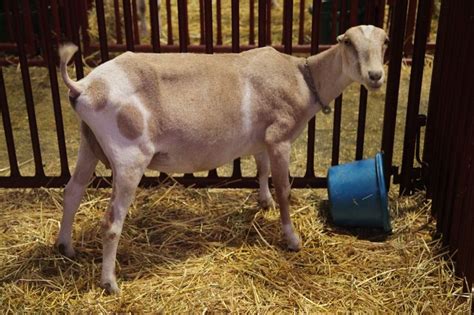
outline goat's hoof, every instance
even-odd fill
[[[266,210],[270,208],[274,207],[274,202],[272,198],[271,197],[267,199],[259,199],[259,204],[261,208]]]
[[[287,244],[288,250],[295,252],[296,252],[300,251],[302,247],[302,243],[300,237],[296,234],[295,234],[288,238],[287,239]]]
[[[73,247],[72,246],[68,246],[62,243],[59,243],[55,245],[57,247],[60,254],[69,258],[73,258],[75,255],[75,251]]]
[[[116,295],[120,294],[120,290],[116,282],[114,281],[107,281],[109,282],[102,283],[101,286],[107,293],[107,294]]]

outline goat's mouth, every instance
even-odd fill
[[[381,88],[383,84],[384,80],[382,78],[381,80],[375,81],[371,80],[367,80],[367,81],[365,85],[368,90],[377,90]]]

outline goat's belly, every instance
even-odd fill
[[[159,152],[155,153],[148,167],[150,169],[156,170],[168,173],[190,173],[214,169],[232,161],[239,157],[257,153],[263,149],[263,146],[255,145],[250,145],[241,142],[231,145],[227,144],[217,145],[208,145],[184,144],[177,146],[173,145],[160,148]]]

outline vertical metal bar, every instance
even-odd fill
[[[61,38],[61,32],[59,14],[58,0],[51,0],[51,9],[53,20],[54,35],[54,39],[57,47],[58,45],[59,47],[59,42]]]
[[[271,22],[271,15],[272,11],[271,0],[267,0],[266,7],[266,40],[268,45],[271,45],[272,42],[271,37],[272,39]]]
[[[314,169],[314,157],[315,135],[315,131],[316,121],[314,116],[308,123],[307,155],[306,170],[304,177],[307,178],[315,178]],[[313,10],[311,30],[311,55],[316,55],[319,51],[319,24],[321,12],[321,0],[313,0]]]
[[[239,26],[240,21],[239,6],[239,1],[237,0],[232,0],[232,4],[231,2],[232,8],[232,53],[236,53],[240,52],[240,24]]]
[[[23,16],[19,14],[18,3],[12,0],[12,7],[15,24],[15,37],[16,39],[22,77],[23,87],[25,96],[31,140],[35,166],[35,177],[43,177],[45,176],[43,168],[41,152],[35,110],[30,78],[23,36],[24,32],[23,25]]]
[[[204,10],[205,24],[206,46],[206,53],[209,54],[213,54],[214,50],[213,45],[213,23],[212,4],[212,0],[204,0]],[[217,178],[218,176],[217,171],[218,170],[214,169],[208,172],[208,178]]]
[[[88,30],[88,14],[87,16],[88,8],[88,4],[87,0],[80,0],[75,2],[77,2],[77,13],[79,16],[79,23],[82,37],[83,53],[86,56],[90,54],[90,38]]]
[[[359,1],[360,0],[353,0],[351,1],[350,2],[350,24],[352,26],[354,26],[359,24],[358,21]]]
[[[452,212],[452,219],[450,225],[449,243],[453,250],[462,246],[465,242],[462,234],[471,229],[471,224],[466,224],[466,218],[469,214],[470,210],[465,202],[469,194],[469,187],[474,188],[474,171],[471,166],[474,159],[474,140],[472,140],[474,135],[474,124],[471,123],[474,116],[474,108],[471,103],[474,94],[470,89],[474,71],[474,62],[468,61],[470,49],[474,49],[474,43],[469,43],[461,44],[463,55],[459,60],[465,60],[468,62],[462,64],[463,68],[459,71],[453,70],[450,75],[453,86],[449,90],[454,104],[456,104],[454,119],[457,123],[453,126],[453,131],[449,140],[450,144],[445,149],[451,156],[448,168],[447,184],[448,190],[443,194],[446,196],[445,202],[441,203],[441,208],[448,209]],[[473,28],[467,28],[463,36],[470,38],[469,36],[474,36],[474,32]],[[474,189],[470,190],[474,195]]]
[[[342,104],[343,96],[342,94],[336,98],[335,103],[334,117],[333,126],[333,133],[332,156],[331,165],[335,165],[339,164],[340,148],[341,125],[342,117]],[[339,32],[342,34],[345,30],[346,5],[346,1],[342,1],[340,6],[339,23]],[[336,42],[336,38],[334,36],[331,41]]]
[[[76,76],[78,80],[82,79],[84,77],[84,73],[82,61],[82,50],[80,41],[79,37],[79,31],[78,16],[74,13],[78,10],[77,6],[78,2],[66,1],[64,3],[65,7],[65,11],[68,12],[70,19],[68,20],[70,25],[71,35],[71,39],[74,44],[78,47],[78,52],[74,55],[73,59],[75,64]]]
[[[464,275],[469,259],[468,248],[469,239],[472,229],[473,215],[472,217],[473,204],[468,201],[470,197],[474,192],[474,172],[471,166],[474,159],[474,124],[472,124],[474,113],[472,102],[474,95],[471,82],[474,77],[474,64],[469,54],[474,48],[472,41],[466,41],[462,39],[474,37],[474,27],[465,27],[470,24],[469,15],[463,12],[469,12],[468,4],[459,2],[449,8],[454,14],[448,27],[441,30],[451,34],[444,44],[452,47],[449,55],[445,55],[442,59],[437,59],[444,71],[443,82],[443,89],[441,93],[441,103],[448,101],[456,106],[449,106],[447,120],[436,132],[442,143],[440,149],[441,153],[437,159],[436,167],[433,171],[439,172],[437,189],[433,197],[433,206],[437,210],[438,224],[443,234],[443,242],[451,247],[452,252],[456,251],[456,267],[458,272]],[[471,12],[474,12],[474,6],[471,2]],[[445,14],[444,10],[441,14]]]
[[[454,32],[453,25],[455,9],[455,5],[448,4],[444,0],[441,4],[441,12],[438,29],[442,32],[438,34],[436,46],[437,48],[434,62],[432,82],[430,95],[427,127],[425,140],[426,144],[431,143],[429,155],[431,159],[427,160],[429,165],[428,171],[429,177],[428,194],[433,197],[432,212],[437,218],[437,232],[444,234],[450,211],[441,206],[444,198],[444,194],[439,194],[439,187],[443,179],[440,167],[442,153],[448,151],[441,145],[445,145],[444,140],[446,139],[445,130],[448,126],[449,117],[452,113],[449,107],[444,105],[447,95],[441,92],[444,88],[444,80],[449,72],[445,64],[446,60],[458,60],[455,54],[456,48],[449,41],[451,37],[451,32]],[[427,151],[425,157],[429,157]]]
[[[365,137],[366,117],[367,113],[367,109],[368,91],[362,84],[360,87],[359,106],[358,123],[356,139],[356,151],[355,160],[361,160],[363,157]],[[359,24],[358,17],[359,5],[358,1],[351,1],[350,24],[352,26]],[[369,19],[371,8],[370,4],[374,4],[366,0],[366,8],[365,21],[366,25],[372,23]]]
[[[263,47],[267,45],[267,41],[266,36],[267,33],[266,28],[266,8],[267,0],[258,0],[258,45],[259,47]]]
[[[184,28],[184,36],[186,41],[186,45],[189,46],[190,44],[189,29],[188,20],[189,22],[188,11],[188,4],[187,0],[184,0],[183,14],[184,16],[183,22]]]
[[[385,0],[379,0],[378,2],[378,6],[377,15],[375,19],[374,24],[379,27],[383,27],[385,14]]]
[[[66,2],[62,2],[60,3],[62,7],[62,13],[64,16],[64,27],[65,33],[67,40],[71,41],[72,39],[72,27],[70,13],[69,5],[67,1]]]
[[[61,169],[61,177],[69,177],[70,175],[68,164],[63,122],[59,91],[58,81],[55,62],[54,63],[53,51],[48,18],[48,0],[40,0],[40,24],[43,46],[45,49],[44,53],[48,67],[50,82],[53,103],[56,128],[56,132],[59,152]]]
[[[339,22],[339,33],[342,34],[347,28],[347,20],[348,22],[347,13],[347,2],[345,1],[341,1],[340,7]]]
[[[443,56],[442,67],[443,89],[449,88],[444,92],[440,93],[440,103],[444,105],[441,108],[441,118],[437,127],[436,159],[434,161],[432,171],[435,179],[433,188],[434,196],[440,196],[440,198],[433,198],[433,207],[437,213],[437,218],[441,224],[443,236],[443,243],[447,245],[450,241],[449,236],[449,231],[452,225],[453,215],[452,209],[445,209],[450,192],[449,181],[449,177],[452,171],[453,144],[453,137],[460,137],[454,133],[460,122],[459,111],[460,102],[460,98],[470,90],[461,88],[457,93],[450,92],[457,90],[462,80],[457,81],[458,76],[462,78],[466,67],[466,62],[458,62],[469,60],[469,52],[465,49],[461,49],[457,43],[463,41],[466,31],[462,32],[468,23],[460,12],[466,12],[467,3],[461,1],[449,5],[448,13],[449,26],[446,31],[449,35],[444,43],[448,48],[447,54]],[[452,109],[444,104],[456,104]],[[451,81],[444,81],[449,77]],[[466,130],[462,130],[463,135]]]
[[[187,38],[187,33],[186,28],[187,24],[186,17],[186,11],[187,1],[185,0],[178,0],[178,13],[179,35],[179,40],[180,52],[186,52],[188,51]],[[206,37],[207,39],[207,35],[206,33]]]
[[[39,36],[35,36],[35,44],[38,46],[41,56],[43,60],[47,60],[47,58],[45,55],[46,48],[44,46],[44,41],[39,39]],[[40,0],[35,0],[37,1],[31,1],[31,4],[33,4],[33,7],[36,11],[35,18],[34,16],[35,22],[35,26],[40,25],[39,17],[40,5]],[[36,33],[33,29],[32,32]]]
[[[401,173],[400,194],[406,193],[409,194],[413,191],[412,177],[414,154],[417,130],[418,130],[417,122],[421,93],[425,56],[426,48],[426,44],[428,37],[429,25],[431,21],[428,14],[431,9],[431,0],[419,0],[416,21],[416,30],[412,63],[408,99],[404,138],[403,152]]]
[[[223,44],[222,31],[222,19],[221,4],[221,0],[216,0],[216,14],[217,38],[216,45],[221,45]]]
[[[162,31],[160,28],[161,27],[159,14],[160,14],[158,7],[158,5],[157,0],[151,0],[149,1],[150,13],[151,35],[151,45],[152,43],[153,52],[158,53],[161,51],[160,36],[160,35]]]
[[[205,30],[204,7],[204,0],[199,0],[200,27],[200,44],[203,45],[205,44]]]
[[[377,0],[366,0],[366,12],[365,17],[367,24],[373,24],[375,19],[375,1]]]
[[[305,27],[304,23],[305,19],[305,2],[304,0],[300,0],[299,13],[299,24],[298,43],[299,45],[303,45],[304,43],[304,37]]]
[[[425,133],[423,156],[423,161],[425,165],[424,180],[427,187],[427,197],[432,198],[433,185],[431,183],[431,177],[436,173],[431,171],[435,155],[434,152],[436,140],[436,134],[437,126],[439,126],[439,120],[441,109],[441,104],[439,99],[439,95],[441,91],[441,62],[438,60],[443,60],[443,57],[447,50],[448,46],[444,44],[448,35],[445,31],[441,32],[437,32],[437,36],[434,61],[433,65],[428,107],[427,122]],[[440,14],[438,25],[438,30],[446,30],[446,14]],[[442,3],[442,7],[441,10],[445,10],[443,7],[446,3]]]
[[[6,93],[4,80],[2,67],[0,65],[0,107],[1,111],[5,137],[8,153],[10,172],[10,177],[19,177],[20,175],[15,147],[14,142],[14,138],[11,123]]]
[[[205,24],[206,46],[206,53],[209,54],[213,54],[214,50],[213,45],[213,27],[212,4],[212,0],[204,0],[204,8]]]
[[[167,29],[168,45],[173,45],[174,43],[173,35],[172,20],[172,19],[171,0],[166,0],[166,6],[167,24]]]
[[[97,20],[99,35],[100,46],[101,62],[103,63],[109,60],[109,55],[107,37],[107,33],[106,29],[105,20],[104,5],[103,0],[97,0],[95,1],[96,5],[96,10]]]
[[[140,43],[140,35],[138,23],[139,18],[138,15],[138,10],[136,0],[132,0],[132,14],[133,20],[132,18],[133,23],[133,27],[134,41],[135,45],[139,45]]]
[[[357,130],[356,147],[356,151],[355,160],[361,160],[363,157],[364,146],[365,136],[366,116],[367,110],[367,101],[368,93],[365,87],[361,85],[360,90],[359,104],[358,125]]]
[[[12,14],[11,11],[9,4],[10,1],[3,1],[4,6],[3,7],[5,13],[7,30],[8,37],[8,41],[13,41],[14,39],[13,23],[11,15]]]
[[[249,0],[249,45],[255,45],[255,0]]]
[[[131,4],[130,0],[123,0],[123,4],[124,24],[125,28],[126,46],[128,51],[133,51],[135,50],[132,25]]]
[[[319,45],[320,41],[319,34],[320,27],[321,13],[321,0],[313,0],[313,9],[312,20],[311,41],[311,55],[317,54],[319,51]]]
[[[120,11],[119,0],[114,0],[114,10],[115,26],[116,40],[117,44],[122,44],[123,42],[122,32],[121,21],[121,16]]]
[[[393,150],[399,91],[401,66],[403,54],[404,29],[406,20],[407,4],[407,0],[398,0],[395,5],[394,12],[394,18],[390,30],[390,41],[391,45],[389,58],[390,60],[387,79],[387,84],[384,114],[384,120],[382,136],[382,150],[384,153],[385,175],[387,187],[389,187],[392,168]]]
[[[31,13],[30,2],[29,0],[22,0],[21,5],[22,12],[23,18],[22,23],[24,27],[25,30],[24,37],[27,44],[26,47],[26,51],[30,54],[35,54],[36,52],[36,46],[35,44],[33,35],[35,34],[32,21],[32,17]]]
[[[333,131],[332,152],[331,165],[339,165],[340,143],[341,124],[342,108],[342,93],[341,95],[337,97],[335,101],[334,112]]]
[[[331,42],[334,43],[336,42],[337,32],[337,27],[338,7],[338,2],[340,1],[332,1],[331,14]]]
[[[283,35],[284,43],[284,51],[287,55],[292,53],[292,43],[293,21],[293,0],[284,0],[284,18],[283,29],[284,37]]]
[[[240,53],[240,27],[239,0],[232,0],[231,3],[232,28],[232,53]],[[241,167],[241,163],[240,158],[233,160],[233,167],[232,178],[239,178],[242,176]]]

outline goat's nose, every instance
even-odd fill
[[[382,75],[382,71],[369,71],[368,74],[369,74],[369,78],[373,81],[379,81],[381,79]]]

